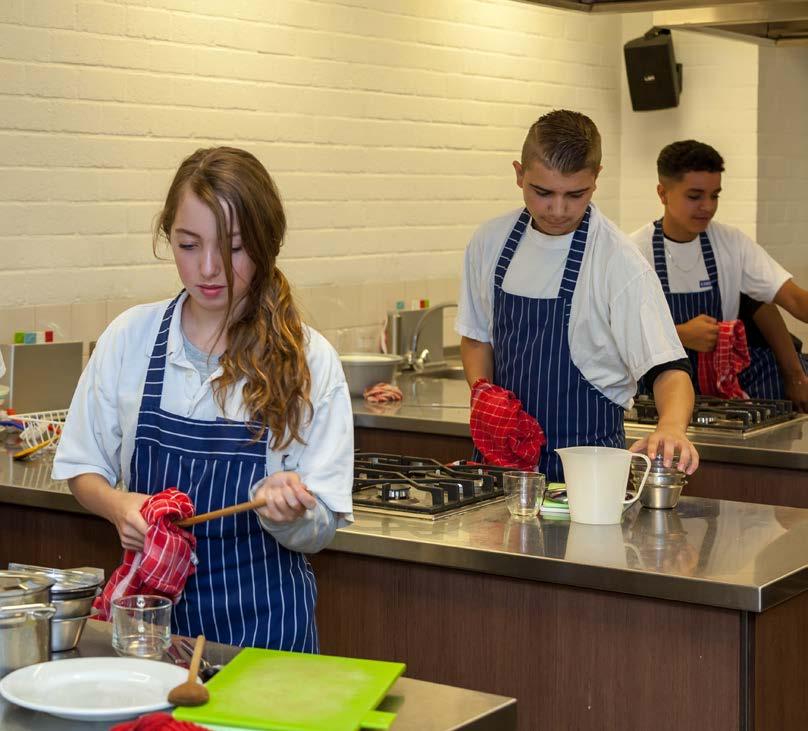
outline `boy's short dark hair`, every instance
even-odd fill
[[[720,173],[724,171],[724,161],[720,154],[711,146],[695,140],[685,140],[672,143],[662,149],[657,160],[657,168],[659,177],[680,181],[687,172],[703,172]]]
[[[596,126],[590,118],[583,114],[568,110],[555,110],[542,116],[531,127],[522,146],[521,165],[526,168],[533,162],[537,160],[546,167],[566,175],[576,173],[584,169],[591,169],[594,173],[598,172],[601,162],[601,138]]]

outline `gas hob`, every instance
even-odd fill
[[[746,399],[725,399],[703,396],[697,396],[688,432],[696,434],[723,434],[743,437],[756,434],[805,417],[795,412],[791,401],[786,400]],[[654,400],[648,396],[638,396],[633,407],[626,414],[625,421],[627,425],[652,428],[658,422],[658,414]]]
[[[356,452],[354,466],[353,505],[358,510],[433,520],[478,507],[483,504],[503,499],[502,475],[508,468],[480,464],[462,461],[448,466],[428,458],[364,452]]]

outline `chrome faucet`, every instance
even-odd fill
[[[429,349],[424,349],[418,356],[418,340],[425,322],[429,316],[436,312],[441,311],[449,307],[457,307],[457,304],[453,302],[442,302],[426,309],[417,322],[413,331],[410,349],[404,355],[404,361],[402,368],[410,370],[423,370],[429,355]]]

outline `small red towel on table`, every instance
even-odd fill
[[[176,602],[181,594],[188,577],[194,573],[196,539],[193,534],[174,525],[174,521],[194,516],[194,507],[188,496],[173,487],[149,497],[139,509],[148,525],[142,553],[126,549],[122,565],[112,574],[103,591],[95,600],[93,605],[98,611],[96,619],[108,621],[111,616],[111,602],[115,598],[137,594],[155,594],[167,597]]]
[[[480,379],[472,386],[471,401],[470,430],[474,444],[489,464],[530,471],[536,469],[541,453],[541,447],[546,444],[546,437],[536,419],[523,410],[521,403],[514,393],[491,383],[485,379]]]
[[[700,390],[703,395],[716,396],[732,399],[745,399],[749,396],[742,390],[737,375],[750,366],[750,359],[744,325],[741,320],[719,321],[719,330],[716,348],[711,352],[698,352],[698,381]]]
[[[153,713],[131,721],[126,721],[111,727],[110,731],[208,731],[205,727],[189,722],[176,720],[167,713]]]

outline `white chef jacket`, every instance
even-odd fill
[[[639,378],[653,367],[686,357],[678,337],[658,279],[652,269],[624,234],[593,205],[586,247],[571,305],[568,336],[572,360],[586,380],[613,402],[630,409]],[[486,222],[476,231],[467,247],[455,329],[460,335],[496,346],[493,335],[494,270],[506,240],[523,208]],[[503,281],[503,290],[509,293],[535,298],[557,298],[573,233],[556,237],[541,233],[529,224],[514,255]]]
[[[0,353],[0,378],[5,374],[6,370],[6,369],[2,355],[2,353]]]
[[[737,228],[712,221],[706,230],[716,261],[723,314],[723,319],[728,321],[738,319],[741,291],[756,300],[770,303],[784,283],[793,277],[759,245]],[[701,249],[699,236],[688,242],[682,243],[664,239],[669,286],[671,293],[683,293],[709,289],[710,283]],[[633,232],[630,236],[653,269],[654,264],[652,240],[654,227],[652,222]]]
[[[85,473],[98,473],[114,486],[120,481],[128,485],[140,404],[150,356],[164,312],[170,300],[133,307],[116,318],[99,338],[92,356],[78,383],[56,453],[52,475],[53,479],[67,479]],[[353,423],[349,392],[338,356],[326,339],[313,329],[305,327],[307,361],[311,375],[311,401],[314,414],[301,431],[305,445],[295,442],[280,452],[268,447],[266,462],[268,474],[283,470],[295,471],[319,501],[336,514],[337,527],[353,521],[351,496],[353,477]],[[169,329],[164,385],[160,408],[183,417],[212,421],[218,417],[246,421],[241,382],[229,391],[222,412],[210,383],[223,372],[219,367],[203,384],[197,371],[186,357],[181,326],[181,310],[188,293],[184,293],[173,314]],[[334,518],[314,509],[293,524],[284,524],[271,532],[289,548],[305,550],[282,541],[279,535],[305,520],[320,522]],[[261,523],[269,530],[268,520]]]

